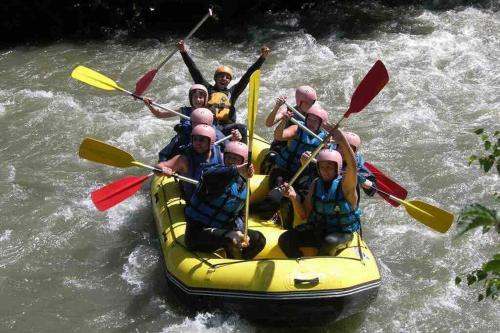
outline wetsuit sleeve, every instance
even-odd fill
[[[250,79],[250,77],[253,73],[253,72],[257,70],[261,67],[265,60],[265,58],[261,56],[258,59],[247,71],[241,78],[238,83],[237,83],[232,87],[230,88],[231,96],[230,101],[232,106],[233,105],[234,106],[236,101],[239,96],[244,90],[248,84]]]
[[[235,166],[230,167],[219,165],[210,167],[203,171],[202,178],[202,190],[204,194],[209,195],[217,195],[221,194],[225,191],[227,187],[239,174]]]
[[[187,52],[180,52],[181,55],[183,60],[189,71],[191,76],[196,84],[201,84],[208,88],[211,84],[209,82],[205,80],[202,74],[192,59]]]
[[[375,186],[376,184],[376,177],[365,167],[364,162],[361,165],[361,167],[358,163],[357,178],[358,176],[358,184],[368,196],[373,196],[376,192],[377,191],[371,188],[365,189],[362,185],[365,181],[366,180],[370,180]]]

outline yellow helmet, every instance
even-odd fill
[[[214,74],[214,80],[216,76],[221,73],[224,73],[229,75],[232,80],[233,76],[233,73],[231,68],[227,66],[223,65],[221,65],[217,67]]]

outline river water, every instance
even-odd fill
[[[104,73],[132,91],[137,78],[160,62],[172,48],[175,39],[128,41],[119,36],[106,42],[64,43],[33,47],[27,46],[1,50],[0,59],[2,78],[0,82],[0,332],[300,332],[306,329],[261,328],[234,315],[217,312],[194,313],[174,299],[166,286],[150,208],[147,184],[141,191],[117,207],[103,213],[95,210],[89,196],[92,191],[123,176],[145,174],[142,170],[113,168],[78,159],[77,150],[84,136],[95,137],[127,150],[138,160],[153,164],[158,152],[172,135],[176,120],[155,119],[141,103],[119,93],[102,91],[69,78],[75,66],[84,65]],[[390,82],[365,111],[351,116],[343,125],[363,137],[362,155],[409,190],[408,199],[419,199],[456,213],[471,201],[492,204],[491,193],[499,190],[499,177],[495,174],[484,175],[478,168],[467,166],[466,157],[479,151],[479,139],[470,131],[478,126],[497,131],[500,118],[500,13],[481,9],[463,8],[443,12],[420,11],[405,21],[383,24],[367,34],[351,39],[332,32],[317,40],[296,27],[297,20],[292,15],[270,29],[253,29],[252,39],[238,44],[194,39],[188,43],[195,60],[208,79],[219,61],[233,66],[238,77],[256,60],[261,44],[268,43],[273,50],[262,69],[257,133],[271,139],[272,131],[263,127],[263,119],[281,93],[293,98],[294,87],[307,83],[317,88],[321,105],[328,109],[333,122],[346,110],[355,87],[374,62],[381,58],[390,72]],[[498,250],[498,236],[477,231],[456,239],[455,225],[447,234],[439,234],[412,219],[403,208],[393,208],[379,197],[362,198],[365,238],[378,259],[383,281],[378,298],[366,312],[328,326],[306,330],[314,332],[496,332],[500,326],[498,302],[476,302],[476,290],[454,285],[455,275],[473,270]],[[171,107],[186,105],[190,77],[178,54],[159,73],[147,95]],[[247,91],[239,99],[240,121],[245,121]]]

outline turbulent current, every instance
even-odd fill
[[[69,73],[80,64],[104,73],[129,91],[146,70],[157,65],[172,48],[176,38],[126,41],[119,36],[108,41],[78,44],[56,43],[46,46],[22,46],[0,51],[0,114],[0,332],[298,332],[306,329],[262,328],[235,315],[212,311],[195,313],[175,299],[166,286],[148,195],[148,185],[122,204],[106,212],[97,212],[88,196],[94,190],[123,176],[145,174],[143,170],[113,168],[79,159],[77,153],[80,142],[88,136],[103,140],[130,152],[136,159],[153,165],[159,151],[174,133],[172,127],[178,120],[156,119],[141,103],[119,93],[99,90],[72,79]],[[268,44],[272,51],[262,68],[257,133],[270,139],[273,132],[264,127],[264,119],[279,95],[286,95],[293,101],[294,88],[305,83],[318,89],[319,103],[330,112],[330,121],[337,121],[347,108],[354,89],[373,63],[380,58],[389,70],[390,82],[363,112],[351,116],[343,125],[362,136],[362,156],[405,187],[411,199],[419,199],[456,213],[472,201],[492,205],[492,193],[499,190],[499,178],[494,172],[486,175],[476,166],[469,167],[465,157],[482,150],[473,128],[484,127],[492,133],[500,123],[500,12],[463,8],[447,11],[421,11],[405,20],[383,24],[366,34],[348,38],[333,31],[317,39],[298,28],[292,15],[270,28],[254,28],[251,39],[240,43],[192,39],[187,43],[195,61],[208,79],[219,62],[233,66],[237,80],[257,58],[261,44]],[[378,298],[366,312],[326,327],[308,328],[307,332],[495,332],[500,326],[498,301],[476,302],[477,290],[453,284],[455,276],[473,270],[498,250],[498,236],[477,231],[455,239],[456,227],[441,235],[412,219],[403,208],[393,208],[379,197],[362,197],[364,237],[377,258],[383,279]],[[147,95],[170,107],[186,105],[191,78],[178,53],[160,70]],[[237,103],[239,121],[246,122],[247,90]]]

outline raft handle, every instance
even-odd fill
[[[313,285],[319,284],[319,277],[315,277],[315,278],[308,279],[298,278],[294,278],[294,283],[297,284],[315,284]]]

